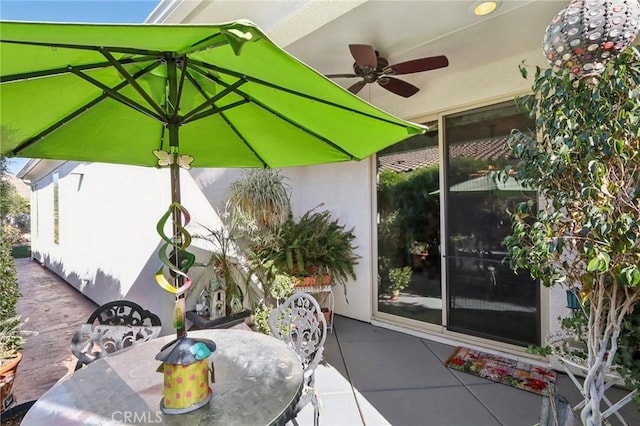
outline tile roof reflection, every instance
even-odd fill
[[[399,172],[407,172],[420,168],[430,166],[439,162],[438,147],[429,147],[424,149],[412,150],[387,154],[378,156],[379,170],[389,170]],[[505,150],[505,143],[509,137],[504,136],[499,138],[492,138],[473,141],[461,144],[452,145],[450,152],[451,158],[464,157],[472,157],[478,159],[492,160],[511,156],[511,150]]]

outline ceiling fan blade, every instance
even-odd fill
[[[367,84],[366,81],[362,80],[358,82],[349,87],[348,89],[351,93],[356,94]]]
[[[325,75],[325,77],[330,78],[347,78],[358,77],[356,74],[352,73],[348,74],[329,74]]]
[[[437,56],[417,59],[396,64],[390,65],[383,70],[383,73],[388,73],[394,75],[408,74],[413,73],[426,71],[446,67],[449,65],[447,57],[443,55]]]
[[[375,51],[373,47],[369,45],[359,44],[350,44],[349,47],[351,53],[357,65],[363,68],[367,66],[371,67],[372,70],[377,68],[377,57]]]
[[[420,89],[412,84],[402,80],[391,77],[385,76],[377,80],[379,85],[384,88],[400,96],[407,98],[417,93]]]

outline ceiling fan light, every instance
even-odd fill
[[[481,0],[473,3],[471,8],[473,12],[476,16],[485,16],[494,12],[500,5],[501,1],[497,0],[491,1],[485,1]]]

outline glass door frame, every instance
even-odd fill
[[[378,201],[377,197],[378,193],[377,183],[378,185],[377,155],[373,155],[370,160],[371,180],[371,191],[370,195],[372,202],[372,208],[371,231],[372,238],[371,245],[372,266],[373,288],[371,301],[372,315],[372,320],[379,320],[386,324],[390,324],[421,333],[424,332],[430,335],[442,335],[444,330],[443,325],[425,322],[384,312],[378,310],[379,297],[378,288],[378,283],[374,280],[378,275]],[[421,123],[438,122],[438,126],[441,123],[440,114],[430,114],[417,117],[411,119],[412,122]],[[443,154],[442,147],[442,141],[440,137],[440,131],[438,131],[438,156],[440,162]],[[440,286],[442,291],[444,281],[441,275]],[[444,303],[441,312],[444,320]],[[441,169],[439,172],[439,179],[441,179]],[[441,295],[444,302],[444,294]],[[442,222],[440,228],[442,231]]]

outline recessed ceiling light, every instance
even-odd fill
[[[471,9],[475,15],[480,16],[484,16],[489,14],[495,11],[501,4],[501,0],[485,1],[481,0],[473,3]]]

